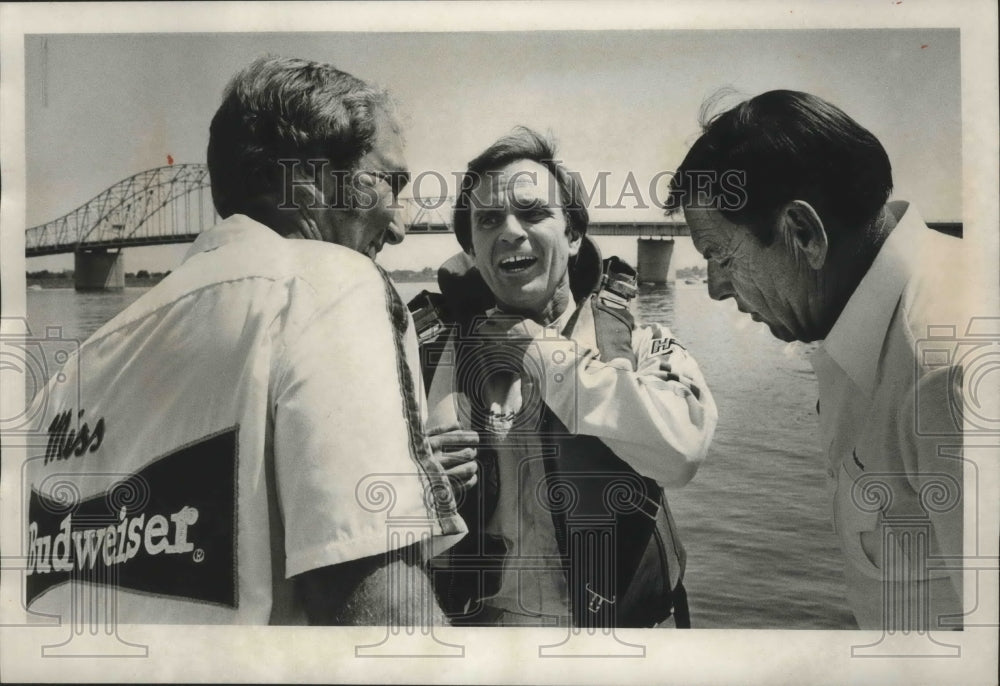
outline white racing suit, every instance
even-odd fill
[[[446,265],[439,278],[444,296],[425,294],[444,316],[428,319],[413,302],[428,393],[430,434],[460,427],[479,431],[479,485],[459,498],[471,534],[447,555],[434,561],[434,576],[441,602],[456,623],[554,625],[570,621],[577,626],[651,626],[674,614],[677,627],[689,625],[682,581],[685,557],[661,487],[687,484],[706,454],[718,419],[715,404],[695,361],[661,326],[635,326],[627,306],[627,285],[613,278],[601,281],[600,256],[587,240],[573,271],[573,291],[580,304],[547,329],[524,319],[510,327],[511,319],[492,309],[472,315],[488,299],[474,267],[456,278]],[[609,272],[632,269],[611,257]],[[589,260],[589,279],[579,264]]]

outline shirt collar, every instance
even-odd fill
[[[919,231],[926,226],[916,209],[904,202],[891,202],[887,207],[899,220],[880,249],[873,263],[850,298],[822,345],[824,351],[866,394],[871,395],[875,384],[878,362],[891,320],[909,276],[908,254],[913,242],[919,240]]]
[[[257,239],[264,238],[285,239],[266,226],[244,215],[234,214],[199,235],[189,249],[184,258],[184,262],[197,254],[217,249],[231,243],[245,241],[253,237]]]

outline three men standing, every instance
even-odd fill
[[[120,621],[196,623],[422,623],[440,618],[423,565],[431,551],[389,540],[385,510],[365,502],[363,483],[379,474],[393,491],[392,515],[426,519],[439,548],[454,544],[466,530],[445,477],[456,483],[473,536],[444,559],[444,609],[477,624],[652,625],[673,612],[683,621],[683,557],[661,487],[687,483],[704,457],[716,425],[716,406],[693,359],[662,326],[636,326],[628,313],[629,271],[614,260],[603,261],[588,238],[584,192],[544,139],[525,129],[500,140],[471,163],[456,206],[456,234],[463,250],[440,274],[449,335],[436,342],[454,363],[425,370],[431,416],[424,417],[414,376],[419,364],[413,322],[388,279],[372,260],[384,243],[403,240],[394,202],[409,178],[398,125],[386,94],[326,64],[266,57],[236,74],[212,123],[208,155],[215,206],[224,221],[198,238],[181,268],[87,339],[65,377],[46,390],[52,440],[73,450],[29,459],[27,603],[33,611],[56,612],[69,606],[71,581],[114,582]],[[805,93],[772,90],[709,120],[672,180],[668,209],[683,210],[696,247],[709,262],[710,297],[730,299],[782,340],[825,341],[812,360],[819,380],[821,441],[827,457],[851,606],[861,628],[938,628],[962,613],[960,573],[929,569],[928,557],[955,561],[962,552],[962,459],[942,449],[941,436],[961,436],[961,369],[922,358],[919,344],[933,326],[966,327],[958,285],[964,263],[959,242],[929,230],[912,205],[887,201],[893,184],[888,157],[876,138],[831,104]],[[743,181],[737,204],[730,188],[699,182],[735,173]],[[477,476],[468,469],[472,431],[484,437]],[[388,575],[397,572],[411,584],[387,605]],[[916,538],[898,534],[900,523],[918,527]],[[61,484],[72,485],[72,503],[61,498]]]

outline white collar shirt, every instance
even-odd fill
[[[912,572],[911,601],[919,596],[919,584],[932,583],[931,611],[938,615],[961,610],[957,595],[942,573],[917,555],[915,546],[905,551],[900,548],[901,535],[909,525],[928,533],[930,556],[962,553],[961,460],[944,456],[942,446],[955,443],[961,451],[961,423],[950,413],[956,393],[961,393],[950,363],[935,362],[924,354],[928,340],[934,349],[954,349],[957,331],[964,331],[968,320],[961,315],[964,298],[962,242],[927,228],[914,207],[891,202],[889,208],[900,218],[830,332],[811,360],[819,383],[820,438],[829,462],[828,474],[833,492],[834,523],[844,553],[848,601],[862,628],[877,628],[886,624],[882,601],[883,580],[889,589]],[[943,500],[935,510],[922,504],[934,482]],[[934,336],[941,330],[951,332],[943,340]],[[889,561],[907,559],[905,566]]]

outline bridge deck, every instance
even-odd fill
[[[151,245],[190,242],[218,221],[210,193],[210,182],[207,166],[199,163],[173,165],[145,170],[120,181],[66,215],[42,225],[29,228],[25,232],[26,257]],[[598,236],[674,237],[691,235],[683,221],[661,221],[637,222],[591,222],[587,233]],[[448,221],[455,198],[448,196],[435,199],[408,199],[414,212],[408,234],[412,235],[453,233]],[[962,224],[958,222],[931,223],[932,228],[954,235],[962,236]]]
[[[172,235],[166,235],[119,238],[113,241],[101,241],[31,247],[25,250],[26,258],[65,253],[72,253],[78,250],[118,249],[132,247],[184,243],[192,242],[198,237],[198,233],[180,233]],[[601,236],[672,237],[691,235],[689,229],[683,222],[638,223],[616,222],[592,222],[588,228],[588,235]],[[451,227],[442,223],[422,223],[408,227],[407,236],[414,236],[452,233]],[[961,222],[929,222],[928,226],[942,232],[959,237],[963,236],[963,226]]]

